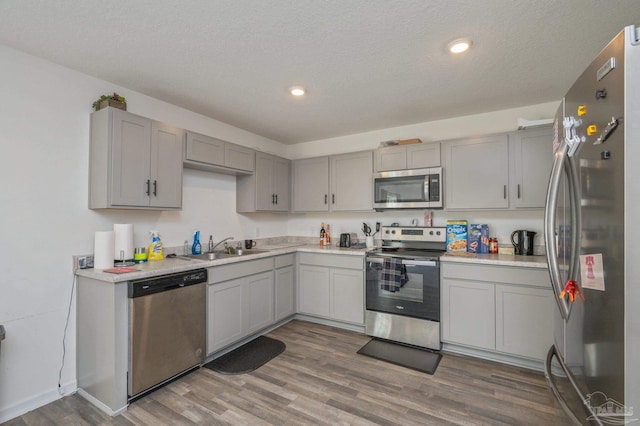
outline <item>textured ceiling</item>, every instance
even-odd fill
[[[284,143],[295,143],[558,100],[603,46],[627,24],[640,24],[639,0],[325,0],[54,0],[1,0],[0,5],[0,43]],[[474,39],[472,51],[455,58],[444,51],[449,40],[465,36]],[[294,84],[308,87],[308,97],[292,100],[286,89]]]

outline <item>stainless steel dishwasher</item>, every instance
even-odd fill
[[[128,282],[129,312],[129,344],[128,395],[130,399],[140,395],[164,383],[178,375],[202,364],[205,357],[206,333],[206,292],[207,272],[204,268],[198,270],[133,281]]]

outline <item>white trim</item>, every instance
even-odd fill
[[[501,363],[529,369],[537,371],[544,371],[544,360],[538,360],[505,354],[497,352],[461,346],[449,343],[443,343],[442,351],[452,353],[464,355]]]
[[[46,405],[59,399],[65,396],[71,395],[77,391],[77,382],[74,380],[61,385],[59,389],[55,388],[50,390],[22,400],[15,404],[8,407],[0,408],[0,424],[23,415],[31,411]]]
[[[114,411],[106,405],[81,388],[77,388],[77,393],[96,407],[110,416],[116,416],[122,413],[128,409],[128,404]]]

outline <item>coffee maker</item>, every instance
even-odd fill
[[[515,230],[511,235],[511,241],[514,247],[516,255],[534,255],[534,239],[536,232],[524,230]]]

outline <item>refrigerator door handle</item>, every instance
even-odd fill
[[[566,157],[565,169],[569,186],[570,206],[571,230],[571,252],[569,264],[569,273],[568,277],[578,282],[580,277],[579,249],[581,229],[581,196],[578,171],[574,157]]]
[[[559,188],[561,176],[564,169],[566,155],[568,147],[564,142],[556,153],[550,177],[545,206],[544,221],[545,247],[546,254],[549,270],[552,289],[554,293],[554,298],[557,304],[559,312],[564,320],[569,319],[571,308],[564,300],[559,298],[561,290],[560,275],[555,232],[556,212]]]

